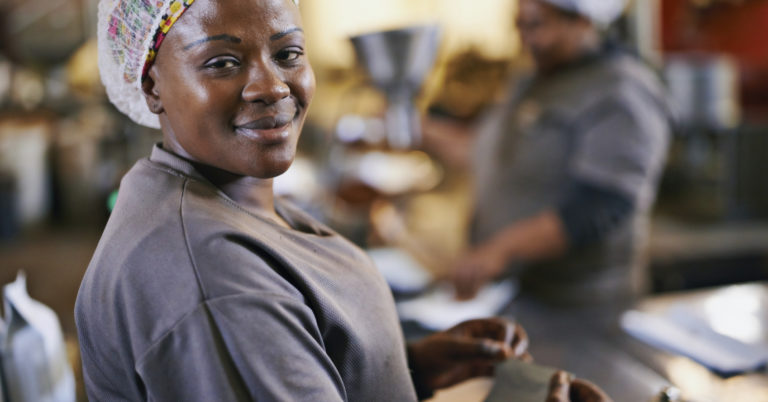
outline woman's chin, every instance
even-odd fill
[[[266,164],[260,163],[259,166],[254,166],[251,170],[250,174],[247,175],[258,178],[265,179],[273,178],[283,174],[289,169],[294,159],[293,155],[289,158],[278,160],[271,160],[267,167]]]

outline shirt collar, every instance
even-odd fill
[[[187,176],[197,179],[207,181],[195,168],[191,162],[163,148],[161,143],[156,143],[153,148],[149,158],[151,162],[166,166]]]
[[[279,197],[275,197],[275,207],[280,215],[286,220],[293,229],[303,232],[321,236],[328,236],[333,233],[330,229],[318,224],[311,219],[304,213],[284,201]],[[161,143],[156,143],[153,147],[149,159],[150,162],[167,167],[186,176],[214,185],[198,172],[193,163],[163,148]],[[223,193],[221,193],[223,197],[229,198]]]

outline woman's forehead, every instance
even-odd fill
[[[258,33],[270,35],[301,26],[301,21],[297,6],[290,0],[197,0],[179,20],[169,34],[173,33],[174,29],[182,31],[187,40],[195,40],[194,34],[199,35],[245,33]]]

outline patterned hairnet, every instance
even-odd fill
[[[148,109],[141,87],[142,81],[151,64],[160,45],[173,24],[195,0],[100,0],[98,7],[98,61],[101,78],[111,102],[122,112],[139,124],[154,128],[160,128],[158,117]],[[297,5],[299,0],[293,0]]]
[[[583,15],[598,25],[605,26],[610,24],[621,15],[626,6],[627,0],[541,0],[556,7]]]

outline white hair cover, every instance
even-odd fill
[[[602,26],[607,26],[616,20],[622,13],[626,6],[627,0],[540,0],[558,8],[577,13],[584,16],[596,24]]]

